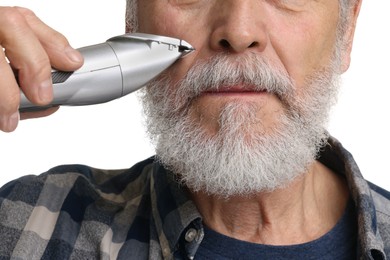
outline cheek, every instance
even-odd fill
[[[195,49],[197,50],[184,58],[179,60],[169,69],[167,71],[170,75],[174,83],[180,80],[188,72],[189,68],[193,66],[196,61],[207,57],[208,55],[204,53],[204,48],[207,44],[207,29],[206,14],[205,10],[201,11],[193,10],[186,10],[160,0],[147,0],[148,2],[145,1],[139,9],[139,17],[140,15],[139,28],[140,32],[167,36],[182,39],[190,43]],[[146,11],[148,15],[144,15]],[[158,2],[165,2],[163,3],[156,3]]]
[[[180,38],[184,39],[186,35],[192,33],[196,34],[196,28],[199,23],[194,23],[196,15],[193,11],[183,10],[175,6],[174,4],[168,3],[170,1],[154,0],[144,0],[148,3],[141,4],[143,5],[139,7],[139,15],[140,19],[139,24],[139,28],[140,32],[148,33]]]
[[[335,43],[336,39],[335,30],[337,22],[330,20],[326,21],[320,20],[314,16],[312,19],[308,18],[299,20],[296,22],[276,25],[274,26],[280,30],[273,30],[271,36],[273,48],[289,74],[294,80],[297,86],[303,86],[306,82],[307,77],[329,65],[333,57]]]

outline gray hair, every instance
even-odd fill
[[[339,26],[338,31],[343,34],[345,33],[348,28],[348,25],[352,16],[352,10],[355,6],[355,5],[358,0],[340,0],[339,5],[339,11],[340,9],[339,16]]]
[[[126,32],[136,32],[138,29],[138,11],[137,13],[138,0],[125,0],[127,1],[126,8]]]

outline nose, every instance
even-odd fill
[[[266,47],[268,39],[265,22],[266,10],[261,7],[264,1],[240,0],[219,0],[213,21],[213,29],[211,37],[211,45],[212,49],[220,51],[226,51],[234,53],[241,53],[246,51],[249,49],[253,51],[262,51]]]

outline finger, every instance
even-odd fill
[[[48,26],[43,22],[30,10],[20,7],[16,7],[19,12],[25,17],[26,21],[37,37],[47,53],[51,63],[53,67],[59,70],[72,71],[77,69],[81,66],[83,62],[83,58],[81,54],[76,50],[71,47],[67,39],[61,34]]]
[[[3,51],[0,44],[0,70],[1,74],[0,81],[0,130],[7,132],[10,132],[16,129],[19,121],[19,114],[18,109],[20,97],[20,93],[19,88],[14,77],[12,70],[7,62]]]
[[[27,112],[26,112],[20,114],[20,119],[22,120],[34,118],[45,117],[50,115],[56,112],[59,108],[60,107],[52,107],[41,111]]]
[[[39,41],[26,22],[24,18],[18,10],[14,8],[0,7],[1,14],[0,19],[0,43],[5,49],[5,53],[9,60],[11,65],[18,73],[19,84],[28,99],[34,103],[40,105],[44,105],[51,101],[52,97],[51,71],[51,67],[49,59],[45,51]],[[5,92],[5,96],[9,96]]]

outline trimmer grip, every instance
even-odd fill
[[[84,65],[77,70],[69,72],[65,71],[52,70],[53,96],[53,100],[50,105],[42,107],[37,106],[31,103],[22,92],[21,94],[20,111],[33,111],[40,110],[59,105],[84,105],[102,103],[118,98],[122,95],[122,87],[123,83],[120,69],[120,65],[114,51],[108,43],[101,43],[96,45],[87,46],[79,49],[84,58]]]
[[[54,71],[51,73],[52,79],[52,83],[54,84],[63,83],[75,72],[71,71],[73,72],[56,71]]]

